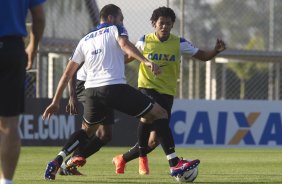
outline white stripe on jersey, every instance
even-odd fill
[[[98,29],[93,31],[89,33],[81,39],[76,49],[75,50],[71,60],[79,64],[85,61],[84,66],[83,66],[86,72],[86,77],[85,88],[90,88],[108,85],[117,84],[125,84],[126,82],[124,71],[124,54],[117,42],[118,36],[123,35],[127,36],[127,32],[125,28],[118,26],[106,24],[102,24],[97,27]]]

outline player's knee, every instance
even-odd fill
[[[148,144],[148,148],[149,147],[152,149],[156,148],[159,144],[159,141],[156,139],[151,139],[153,140],[149,140]]]
[[[168,117],[167,111],[158,104],[156,102],[153,106],[153,107],[146,115],[145,114],[141,120],[141,122],[146,123],[151,123],[155,120],[160,119],[167,119]]]
[[[97,130],[96,135],[103,143],[107,143],[111,141],[112,139],[112,135],[110,131],[98,131]]]
[[[82,130],[86,132],[84,133],[86,133],[88,137],[90,137],[94,135],[95,135],[95,133],[97,129],[98,128],[94,125],[90,126],[90,125],[84,122],[82,125]]]
[[[168,117],[167,111],[158,104],[156,104],[158,103],[154,104],[155,108],[153,112],[154,113],[153,120],[160,119],[167,119]]]
[[[103,135],[99,136],[99,138],[103,143],[107,143],[111,141],[112,139],[112,135],[110,134],[101,134]]]

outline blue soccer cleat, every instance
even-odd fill
[[[51,161],[47,164],[47,166],[45,172],[45,176],[44,176],[46,180],[55,180],[55,177],[58,170],[60,166],[59,165],[57,161],[55,160]]]

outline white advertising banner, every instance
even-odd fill
[[[172,130],[176,145],[182,147],[262,147],[282,147],[282,122],[281,118],[282,106],[282,101],[251,101],[229,100],[218,100],[214,101],[198,100],[182,100],[176,99],[174,103],[170,125]]]

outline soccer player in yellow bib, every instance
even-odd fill
[[[152,24],[155,29],[155,33],[150,33],[141,37],[136,46],[143,54],[150,61],[157,64],[161,67],[162,71],[161,75],[155,76],[144,64],[140,64],[138,80],[138,88],[145,94],[161,105],[166,110],[170,119],[171,114],[171,110],[173,103],[174,96],[176,95],[177,83],[177,79],[179,75],[180,61],[181,54],[186,54],[202,61],[207,61],[211,59],[226,48],[223,40],[217,39],[214,49],[210,50],[202,50],[193,46],[193,44],[185,39],[170,33],[176,18],[174,11],[170,8],[166,7],[159,7],[153,11],[151,19]],[[149,170],[147,154],[157,147],[160,142],[169,162],[172,177],[175,176],[179,173],[178,165],[182,162],[189,162],[186,160],[182,160],[178,158],[175,152],[175,146],[172,134],[168,124],[141,124],[140,122],[138,129],[138,141],[135,146],[125,153],[117,156],[113,158],[113,164],[115,165],[117,174],[123,174],[127,162],[128,162],[139,157],[139,175],[149,174]],[[148,141],[148,147],[144,148],[140,147],[141,141]],[[147,130],[147,137],[140,133]],[[139,152],[139,149],[144,151]]]

